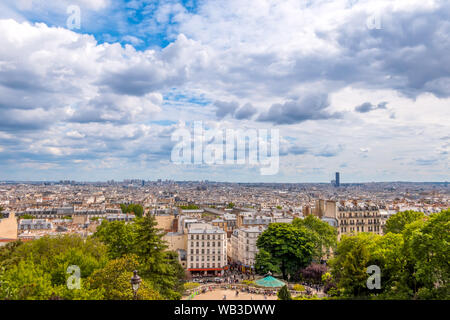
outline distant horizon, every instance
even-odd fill
[[[125,182],[125,180],[138,180],[146,182],[158,182],[158,179],[154,180],[148,180],[140,178],[128,178],[120,180],[113,179],[105,180],[99,180],[85,181],[69,179],[61,180],[0,180],[0,183],[59,183],[64,182],[87,183],[107,183],[113,181],[117,183]],[[331,184],[331,180],[330,182],[273,182],[251,181],[253,182],[245,181],[229,181],[201,180],[188,180],[166,179],[161,179],[161,182],[169,181],[176,182],[190,182],[203,183],[201,182],[216,183],[249,184]],[[393,180],[391,181],[379,181],[345,182],[341,182],[340,185],[357,184],[384,183],[406,183],[411,184],[415,183],[420,184],[445,184],[450,182],[448,181],[409,181]]]

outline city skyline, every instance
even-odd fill
[[[233,182],[330,183],[334,172],[342,172],[342,182],[401,181],[428,182],[450,180],[449,159],[450,78],[448,46],[450,3],[438,0],[422,1],[278,1],[179,1],[175,0],[145,1],[78,0],[51,2],[40,0],[5,0],[0,5],[0,164],[0,180],[41,181],[77,180],[84,181],[120,180],[131,177],[152,179],[229,181]],[[279,173],[262,177],[258,165],[179,165],[171,161],[171,153],[177,141],[170,140],[173,132],[184,127],[191,130],[195,121],[202,121],[209,130],[264,130],[279,129]]]

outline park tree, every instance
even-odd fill
[[[59,299],[98,299],[102,297],[101,292],[93,291],[87,286],[83,285],[83,280],[96,270],[103,267],[107,260],[106,247],[96,239],[83,239],[76,235],[65,235],[57,237],[45,237],[26,243],[17,242],[11,243],[0,249],[0,269],[5,270],[2,275],[2,293],[9,292],[6,299],[48,299],[57,297]],[[79,267],[82,286],[74,291],[67,288],[67,280],[71,275],[67,273],[69,265],[75,265]],[[28,270],[23,269],[25,264]]]
[[[278,266],[278,265],[273,263],[273,259],[270,253],[263,249],[260,249],[256,255],[255,260],[255,271],[259,274],[263,275],[268,273],[269,272],[274,273],[272,274],[277,274],[281,272]]]
[[[312,215],[308,215],[303,219],[295,218],[292,224],[297,227],[303,227],[315,233],[317,239],[315,243],[315,250],[314,259],[319,262],[323,256],[328,254],[335,249],[337,242],[337,230],[333,227],[327,223]]]
[[[109,222],[104,220],[101,225],[97,227],[94,237],[98,239],[102,242],[107,245],[108,254],[111,259],[115,259],[123,256],[127,254],[131,253],[135,250],[136,232],[136,225],[132,223],[127,223],[123,221],[113,221]]]
[[[33,260],[20,260],[17,265],[13,265],[7,269],[3,268],[0,271],[0,299],[13,300],[47,300],[52,295],[53,291],[51,280],[51,276],[43,270],[40,266],[35,264]]]
[[[172,299],[180,299],[183,289],[180,282],[184,276],[184,271],[179,263],[177,254],[173,252],[167,251],[168,246],[163,237],[165,233],[157,228],[157,224],[155,219],[152,215],[148,215],[136,220],[136,235],[134,247],[135,247],[134,253],[138,256],[138,260],[142,267],[142,275],[151,281],[151,282],[165,298]]]
[[[124,255],[122,257],[109,261],[104,268],[96,270],[87,280],[89,284],[90,288],[100,290],[103,292],[104,299],[111,300],[130,300],[134,299],[134,293],[130,284],[130,280],[133,275],[133,270],[139,270],[140,266],[136,256],[134,255]],[[137,300],[158,300],[162,298],[158,291],[154,289],[150,283],[146,279],[142,279],[141,284],[137,292]]]
[[[121,209],[123,213],[131,213],[135,214],[135,216],[139,218],[143,216],[144,214],[144,210],[141,204],[127,204],[129,205],[124,204],[120,204]]]
[[[279,291],[277,295],[279,300],[292,300],[292,297],[289,291],[287,286],[285,284]]]
[[[300,271],[301,278],[305,281],[309,283],[315,284],[319,284],[322,283],[322,277],[328,270],[327,266],[323,264],[313,263],[312,263],[308,266]]]
[[[446,210],[439,213],[432,214],[419,230],[408,234],[406,242],[410,247],[410,251],[414,264],[414,275],[418,282],[423,286],[417,290],[416,298],[435,299],[448,299],[450,292],[450,253],[449,249],[450,237],[450,210]]]
[[[235,207],[235,204],[233,202],[229,202],[231,203],[228,203],[227,208],[231,209]]]
[[[273,264],[279,268],[285,280],[288,279],[288,275],[292,275],[298,270],[308,265],[312,260],[314,252],[316,237],[313,232],[305,228],[298,228],[292,224],[284,223],[273,223],[258,237],[257,244],[258,249],[262,249],[269,253],[272,258]]]
[[[337,284],[339,290],[344,297],[351,297],[368,295],[366,283],[368,276],[366,271],[370,261],[370,249],[374,244],[375,235],[367,233],[362,233],[357,235],[349,236],[344,235],[338,245],[335,254],[335,258],[330,261],[332,274]]]
[[[408,210],[408,211],[399,212],[393,215],[386,221],[384,233],[386,234],[390,232],[395,233],[400,233],[404,230],[405,226],[415,221],[420,220],[425,218],[425,213],[412,211]]]

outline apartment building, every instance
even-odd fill
[[[21,219],[19,223],[18,229],[21,230],[50,230],[53,228],[53,224],[49,221],[46,219]]]
[[[343,234],[354,234],[362,232],[368,232],[383,235],[383,231],[381,225],[381,217],[380,210],[378,206],[363,205],[357,205],[355,206],[339,206],[337,215],[338,225],[338,236],[339,240]]]
[[[197,225],[191,225],[188,231],[187,250],[187,268],[191,274],[210,275],[222,275],[224,270],[228,269],[227,252],[227,237],[225,231],[209,224],[201,224]]]
[[[260,235],[267,227],[259,226],[258,227],[252,226],[254,227],[236,229],[232,234],[230,241],[232,246],[230,259],[234,265],[240,268],[244,272],[249,271],[253,271],[255,263],[256,255],[258,251],[257,246],[257,240]]]
[[[18,225],[17,220],[14,213],[7,213],[3,216],[0,212],[0,244],[5,243],[16,240],[18,236]]]
[[[253,212],[241,212],[238,217],[237,219],[237,223],[236,227],[239,228],[259,227],[259,226],[263,227],[267,227],[272,221],[272,217],[264,215],[259,215]]]
[[[215,219],[211,221],[212,225],[218,227],[222,229],[227,233],[227,237],[229,238],[236,227],[236,221],[237,219],[235,214],[226,213],[224,214],[223,214],[222,218]]]
[[[322,220],[337,228],[338,234],[338,239],[340,239],[343,234],[356,234],[362,232],[369,232],[377,234],[383,234],[382,225],[382,217],[379,206],[373,205],[366,203],[359,203],[356,201],[339,202],[319,199],[315,201],[315,206],[311,212]]]

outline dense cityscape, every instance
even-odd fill
[[[197,296],[190,292],[200,293],[194,289],[213,279],[222,283],[240,283],[255,280],[255,274],[261,276],[261,271],[273,272],[277,268],[265,269],[258,260],[259,245],[257,240],[272,225],[296,225],[296,220],[314,217],[329,226],[338,241],[348,236],[363,234],[385,235],[387,221],[398,213],[407,212],[421,213],[425,218],[450,209],[450,189],[447,183],[422,183],[402,182],[380,183],[340,183],[340,173],[336,173],[336,179],[327,184],[283,184],[227,183],[208,181],[150,181],[135,179],[121,181],[95,182],[88,183],[72,181],[15,183],[7,182],[0,183],[0,205],[3,209],[0,224],[0,245],[5,246],[18,240],[26,242],[43,238],[73,235],[86,239],[92,238],[107,225],[115,222],[126,226],[145,215],[154,219],[156,229],[161,231],[161,241],[165,243],[168,251],[176,253],[176,259],[184,271],[183,280],[187,285],[182,294],[190,294],[189,299]],[[324,291],[324,284],[303,282],[301,292],[318,297],[327,297]],[[315,261],[324,267],[328,260],[333,258],[335,247],[331,245]],[[209,290],[214,291],[210,285],[202,288],[202,294]],[[265,300],[271,290],[264,293]],[[257,290],[254,296],[262,292]]]

